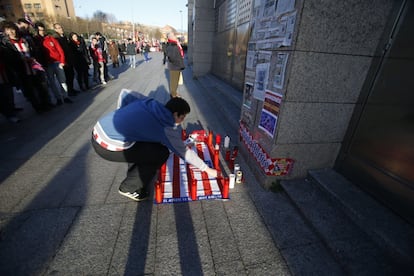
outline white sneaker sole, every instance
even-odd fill
[[[137,197],[139,194],[135,192],[133,193],[127,192],[123,192],[119,190],[118,189],[119,194],[120,194],[133,200],[138,202],[141,201],[147,200],[150,197],[148,196],[144,198],[140,199]]]

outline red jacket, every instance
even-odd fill
[[[105,58],[103,57],[102,50],[100,47],[95,45],[95,46],[91,44],[90,47],[90,51],[92,58],[94,62],[106,62]]]
[[[62,48],[57,40],[53,37],[49,35],[48,35],[44,37],[42,44],[44,48],[45,57],[46,57],[48,63],[52,63],[57,62],[65,64],[65,56]]]

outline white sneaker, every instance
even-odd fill
[[[108,83],[104,81],[103,80],[102,84],[105,85]]]
[[[118,190],[119,194],[120,194],[129,198],[135,201],[140,201],[147,200],[149,197],[149,193],[144,190],[138,191],[132,192],[134,193],[128,192],[123,192],[120,190]]]

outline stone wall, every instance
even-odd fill
[[[270,155],[285,156],[295,159],[295,164],[290,178],[305,177],[309,169],[332,167],[338,154],[354,109],[360,94],[371,64],[383,35],[392,5],[391,1],[346,1],[332,2],[307,0],[300,4],[298,8],[301,12],[296,30],[297,35],[290,61],[290,66],[287,77],[288,81],[285,97],[281,110],[277,137]]]
[[[214,29],[215,24],[214,1],[208,0],[189,0],[189,7],[193,7],[193,11],[191,11],[192,18],[188,18],[191,25],[191,29],[192,37],[189,35],[191,41],[189,45],[191,56],[190,60],[193,67],[193,74],[195,77],[204,75],[210,72],[212,64],[213,43],[215,28]]]

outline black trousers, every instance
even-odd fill
[[[128,163],[128,169],[126,178],[122,182],[119,188],[122,192],[133,192],[142,189],[148,189],[158,170],[167,160],[169,156],[169,149],[160,143],[142,142],[137,142],[130,148],[124,151],[110,151],[103,148],[92,138],[92,144],[97,154],[109,161],[120,162],[124,162]]]
[[[49,100],[49,96],[47,78],[44,72],[39,72],[35,75],[27,75],[21,76],[22,80],[21,84],[24,95],[32,105],[34,109],[38,112],[40,112],[48,108]]]
[[[14,112],[14,95],[13,88],[11,84],[6,84],[0,83],[0,113],[7,117],[7,118],[15,115]]]
[[[71,64],[66,64],[64,67],[64,71],[66,79],[66,83],[68,88],[68,93],[73,94],[74,92],[74,75],[75,77],[74,66]]]
[[[79,85],[79,86],[82,90],[89,89],[89,80],[88,82],[89,76],[88,72],[89,70],[89,66],[85,60],[77,60],[79,61],[75,62],[74,67],[77,73],[77,81]]]

